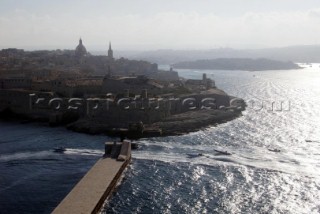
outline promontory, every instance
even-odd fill
[[[110,44],[106,55],[95,56],[88,53],[81,38],[75,50],[33,51],[25,51],[21,49],[4,49],[0,51],[0,118],[9,119],[14,116],[21,119],[25,122],[40,121],[55,125],[63,125],[72,130],[93,134],[104,134],[132,138],[167,135],[178,135],[199,130],[208,126],[227,121],[238,117],[245,108],[244,100],[232,96],[217,88],[214,80],[209,78],[204,73],[201,79],[184,79],[179,77],[178,73],[172,69],[168,70],[160,70],[157,65],[145,61],[131,60],[123,58],[116,59],[113,55],[113,51]]]

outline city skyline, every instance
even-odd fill
[[[320,22],[320,2],[313,0],[308,0],[303,2],[296,0],[283,0],[279,1],[273,0],[267,2],[250,0],[240,2],[235,0],[221,1],[211,1],[205,0],[196,2],[191,0],[183,1],[179,0],[172,2],[166,0],[149,2],[145,0],[131,1],[102,1],[98,0],[92,1],[70,1],[64,2],[60,0],[53,2],[45,2],[37,0],[30,2],[3,0],[0,4],[0,48],[7,48],[11,47],[29,49],[73,49],[77,44],[78,38],[82,38],[87,49],[91,51],[107,50],[110,40],[120,50],[188,49],[207,49],[224,47],[237,48],[261,48],[319,44],[320,30],[316,27]]]

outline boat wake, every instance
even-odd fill
[[[42,160],[40,159],[46,160],[49,158],[53,159],[58,156],[63,155],[86,155],[97,156],[101,156],[105,153],[101,150],[85,149],[79,149],[65,148],[65,151],[58,153],[54,151],[54,149],[48,151],[30,152],[21,152],[17,153],[7,154],[0,155],[0,162],[5,162],[19,160],[31,159],[35,160]]]
[[[41,151],[37,152],[24,152],[9,154],[0,155],[0,161],[6,162],[7,161],[19,160],[26,159],[42,159],[46,157],[51,156],[53,155],[51,151]]]
[[[219,146],[209,146],[201,145],[203,146],[181,145],[176,142],[156,142],[140,141],[141,148],[133,152],[133,158],[135,159],[159,161],[169,163],[187,163],[199,165],[215,166],[220,165],[244,166],[282,172],[290,174],[299,174],[303,173],[305,176],[314,177],[320,177],[320,173],[312,167],[307,167],[305,166],[311,164],[306,162],[305,158],[300,160],[298,156],[294,156],[286,151],[278,150],[274,149],[274,150],[263,147],[251,147],[250,150],[244,149],[219,147]]]
[[[64,152],[64,154],[71,155],[85,155],[98,156],[102,156],[104,153],[105,152],[101,150],[87,149],[78,149],[66,148]]]

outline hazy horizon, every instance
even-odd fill
[[[74,49],[78,43],[80,36],[89,51],[102,51],[107,49],[110,40],[114,49],[126,51],[159,50],[163,49],[182,50],[199,50],[220,48],[253,49],[309,45],[320,45],[320,31],[317,27],[320,23],[320,2],[316,0],[307,0],[302,2],[298,0],[272,0],[268,1],[256,0],[249,0],[240,2],[236,0],[228,0],[224,1],[206,0],[197,1],[185,0],[167,1],[169,0],[155,1],[140,0],[132,1],[127,0],[119,1],[86,0],[78,1],[73,0],[67,1],[58,0],[53,2],[45,2],[38,0],[31,1],[3,0],[0,4],[0,48],[22,48],[27,50],[52,49]]]
[[[116,55],[118,50],[118,52],[137,52],[137,53],[141,52],[174,51],[201,51],[220,50],[218,49],[225,50],[229,49],[234,50],[257,50],[278,49],[296,47],[320,47],[320,44],[313,44],[303,45],[296,44],[296,45],[285,46],[281,46],[259,47],[242,47],[244,48],[238,47],[223,47],[201,48],[158,48],[142,49],[118,48],[117,46],[113,45],[111,46],[114,51]],[[57,50],[74,50],[78,44],[77,42],[74,46],[69,45],[65,47],[47,46],[0,46],[0,50],[2,49],[13,48],[22,49],[26,51],[35,51],[50,50],[48,51]],[[96,53],[105,52],[106,52],[107,55],[107,50],[109,46],[108,44],[105,44],[101,46],[94,46],[86,45],[84,42],[85,47],[86,47],[88,52],[95,55]]]

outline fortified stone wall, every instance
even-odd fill
[[[113,124],[120,127],[123,127],[123,124],[131,123],[135,123],[141,121],[146,124],[155,122],[160,120],[170,115],[170,104],[166,101],[152,101],[146,99],[136,100],[128,98],[128,99],[113,101],[105,102],[107,101],[100,101],[96,109],[92,108],[96,104],[92,103],[87,110],[86,117],[104,121],[107,123]]]
[[[21,78],[3,78],[5,79],[0,79],[0,89],[31,89],[32,80],[31,79]]]
[[[25,114],[44,113],[48,113],[52,111],[50,107],[47,103],[43,102],[38,102],[40,103],[36,104],[36,94],[40,97],[45,99],[48,100],[53,97],[53,93],[49,93],[37,92],[26,90],[0,90],[0,111],[4,110],[5,109],[9,109],[13,112],[19,114]],[[32,97],[31,96],[35,95],[35,97],[30,98]],[[35,109],[34,106],[38,106]]]
[[[164,81],[178,81],[179,79],[179,77],[178,72],[174,71],[164,71],[160,70],[162,71],[158,71],[156,72],[150,73],[149,77],[157,80]]]
[[[156,95],[161,93],[162,91],[162,89],[153,85],[148,83],[147,81],[143,83],[144,82],[134,84],[130,83],[128,83],[124,80],[112,79],[104,79],[102,87],[102,93],[114,93],[116,94],[120,92],[124,92],[125,90],[129,90],[129,93],[134,93],[132,94],[140,95],[142,90],[146,89],[147,90],[149,94],[153,94]]]

